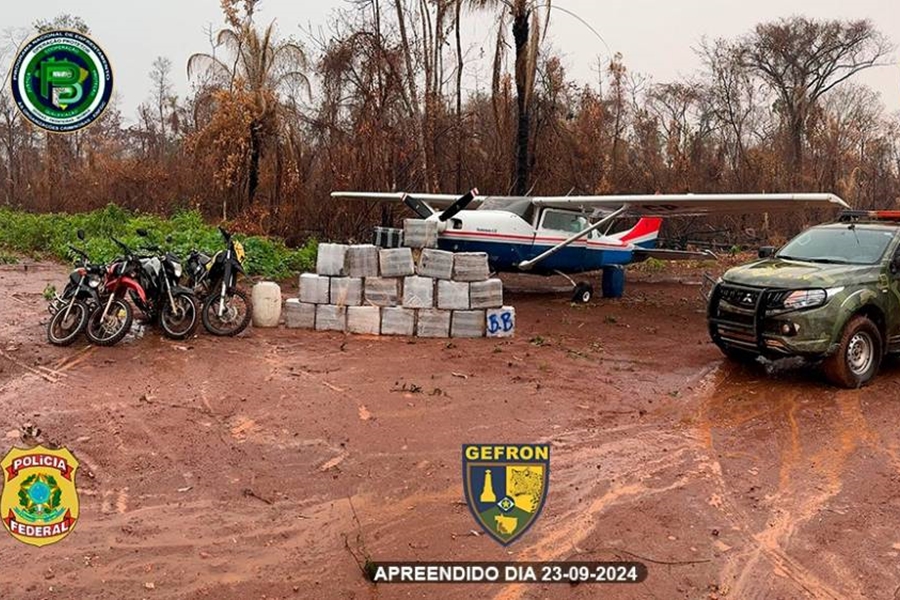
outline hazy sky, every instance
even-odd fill
[[[700,64],[693,51],[702,37],[735,37],[750,30],[758,22],[798,14],[821,18],[868,18],[900,47],[900,3],[896,0],[679,0],[553,0],[554,4],[576,13],[600,34],[613,52],[621,52],[629,70],[650,76],[657,83],[692,73]],[[47,0],[28,2],[5,0],[0,30],[26,30],[33,21],[66,12],[80,15],[91,27],[94,39],[107,51],[114,66],[115,83],[124,117],[132,121],[138,105],[149,97],[150,85],[147,74],[155,57],[162,55],[174,61],[173,78],[178,93],[183,96],[189,89],[184,66],[191,53],[210,49],[206,29],[223,25],[218,0],[155,0],[151,2],[126,2],[107,0]],[[552,16],[551,35],[554,47],[564,55],[569,74],[585,81],[597,81],[597,55],[608,58],[608,50],[584,24],[560,10]],[[264,0],[259,21],[276,20],[281,35],[301,34],[301,27],[317,30],[326,26],[329,14],[338,7],[349,8],[345,0]],[[900,110],[900,50],[891,57],[893,64],[860,75],[858,79],[880,92],[888,112]],[[491,54],[494,29],[488,18],[470,19],[465,32],[471,55]],[[469,87],[488,84],[486,67],[469,74]]]

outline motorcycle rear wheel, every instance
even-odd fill
[[[241,289],[235,288],[227,291],[225,298],[225,309],[222,315],[218,314],[221,296],[221,292],[214,293],[205,300],[202,309],[202,318],[204,326],[210,334],[221,337],[233,337],[244,331],[248,326],[252,317],[252,306],[248,295]]]
[[[49,323],[47,333],[49,342],[54,345],[64,347],[73,344],[87,324],[89,312],[87,306],[77,299],[72,305],[70,311],[67,305],[62,307],[54,314]]]
[[[176,305],[166,304],[159,316],[159,323],[166,337],[176,340],[184,340],[193,335],[199,325],[197,300],[194,296],[187,294],[176,294],[173,298]]]
[[[115,299],[112,304],[105,319],[102,318],[106,305],[105,301],[98,305],[93,311],[89,317],[85,334],[92,343],[99,346],[113,346],[121,341],[130,330],[133,320],[133,312],[130,304],[121,299]]]

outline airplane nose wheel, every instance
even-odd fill
[[[593,287],[589,284],[585,282],[580,282],[575,287],[572,302],[578,304],[586,304],[590,302],[594,293]]]

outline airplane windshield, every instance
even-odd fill
[[[508,212],[515,214],[527,220],[530,220],[530,211],[532,207],[532,200],[528,198],[490,197],[489,197],[480,205],[479,210],[494,210]]]

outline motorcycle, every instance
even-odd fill
[[[198,303],[193,290],[180,285],[180,280],[183,275],[183,268],[179,259],[173,253],[164,251],[157,245],[148,245],[144,249],[154,253],[154,256],[146,257],[139,260],[141,267],[138,279],[146,293],[145,299],[132,297],[135,303],[152,321],[158,320],[164,334],[171,339],[182,340],[194,334],[199,323],[198,314]],[[136,232],[141,237],[148,238],[150,233],[141,229]],[[171,243],[171,239],[167,237],[167,242]]]
[[[223,228],[219,227],[227,248],[211,257],[194,250],[187,259],[187,283],[200,297],[204,298],[201,310],[202,320],[205,328],[212,334],[218,336],[236,336],[247,328],[252,317],[252,306],[247,293],[237,287],[237,277],[245,273],[243,265],[246,255],[242,243],[234,240],[232,234]]]
[[[52,317],[47,328],[48,342],[58,346],[70,346],[82,331],[86,328],[91,311],[101,303],[100,296],[103,280],[104,266],[91,264],[88,255],[82,250],[70,244],[69,249],[82,258],[76,262],[76,268],[70,275],[65,290],[61,296],[57,294],[48,307]],[[85,239],[84,231],[80,230],[76,234],[83,243]]]
[[[113,346],[122,340],[131,328],[133,320],[133,311],[125,296],[129,294],[146,302],[146,293],[136,278],[141,265],[138,258],[126,245],[114,238],[110,238],[125,252],[124,257],[115,260],[107,267],[103,287],[107,295],[104,301],[100,302],[89,315],[85,333],[90,342],[99,346]]]

